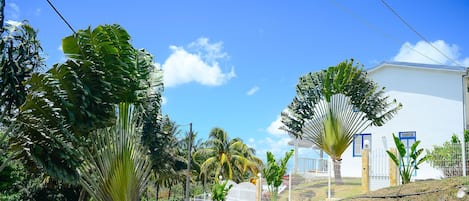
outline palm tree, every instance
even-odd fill
[[[117,25],[105,25],[78,31],[75,35],[64,38],[62,46],[64,53],[70,58],[63,63],[56,64],[47,72],[33,74],[31,78],[26,81],[30,91],[21,107],[13,127],[10,140],[10,150],[18,154],[14,156],[23,160],[27,167],[41,171],[53,177],[68,183],[76,183],[79,175],[76,169],[81,163],[80,147],[85,147],[90,135],[95,135],[95,130],[108,127],[115,124],[116,115],[114,105],[121,102],[140,103],[146,95],[146,90],[149,86],[148,79],[151,71],[154,67],[152,63],[152,56],[144,50],[136,50],[130,42],[130,37],[124,29]]]
[[[156,200],[158,200],[159,189],[163,186],[168,187],[173,184],[173,180],[179,175],[177,166],[182,166],[179,164],[185,163],[184,157],[179,155],[179,141],[176,139],[180,132],[179,128],[174,121],[172,121],[166,114],[162,119],[158,117],[159,113],[153,110],[147,111],[147,114],[145,114],[142,138],[143,145],[149,149],[149,153],[152,163],[152,168],[155,178],[156,196]]]
[[[222,128],[213,128],[209,135],[209,139],[206,143],[205,148],[200,149],[196,152],[194,157],[201,157],[205,158],[204,162],[201,165],[202,174],[208,175],[208,172],[214,172],[215,179],[220,175],[225,178],[233,180],[237,182],[242,181],[244,178],[243,170],[252,171],[258,171],[261,160],[249,154],[254,153],[245,145],[241,139],[237,138],[230,140],[227,133]]]
[[[150,161],[143,146],[139,142],[140,136],[139,127],[136,123],[136,117],[137,113],[134,110],[133,105],[126,103],[120,103],[118,109],[118,115],[116,125],[111,127],[97,130],[91,141],[91,148],[84,150],[84,162],[79,168],[81,186],[86,190],[93,200],[100,201],[106,201],[110,200],[115,201],[139,201],[146,188],[151,171],[151,166]]]
[[[366,73],[352,60],[342,62],[336,66],[314,73],[310,73],[301,77],[296,88],[297,95],[288,106],[287,111],[282,113],[282,122],[285,126],[281,128],[296,137],[311,141],[330,156],[334,163],[334,171],[336,183],[341,184],[342,182],[340,167],[341,156],[348,147],[353,141],[354,135],[360,133],[369,126],[381,126],[394,115],[401,106],[396,100],[388,101],[389,97],[384,95],[384,88],[379,88],[376,83],[367,78]]]

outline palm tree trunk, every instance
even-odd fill
[[[338,160],[333,160],[334,172],[335,184],[338,185],[343,185],[343,181],[341,175],[341,163],[340,159]]]
[[[157,182],[155,182],[155,201],[158,201],[159,196],[159,192],[160,188],[159,187],[159,183]]]
[[[168,191],[169,191],[168,194],[168,199],[169,201],[171,197],[171,193],[172,183],[170,183]]]

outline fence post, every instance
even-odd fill
[[[398,172],[397,167],[393,160],[390,157],[389,159],[389,163],[390,167],[389,168],[390,186],[397,186],[398,176]],[[395,155],[397,155],[397,152],[395,148],[391,148],[390,151],[392,153]]]
[[[369,191],[370,186],[369,179],[369,149],[365,148],[362,152],[362,176],[361,181],[362,189],[362,193],[368,193]]]
[[[261,175],[262,177],[261,173],[258,173],[258,179],[256,181],[256,201],[261,201],[262,195],[262,182]]]

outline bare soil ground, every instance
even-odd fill
[[[361,178],[344,178],[344,185],[336,185],[332,183],[332,193],[333,200],[372,201],[391,200],[408,201],[436,201],[469,200],[469,195],[466,195],[463,199],[457,198],[457,191],[462,187],[469,187],[469,177],[455,177],[451,178],[438,180],[433,180],[417,181],[409,184],[377,190],[366,194],[362,194],[361,189]],[[310,181],[293,177],[292,184],[291,201],[307,201],[326,200],[327,198],[328,186],[327,179],[312,180]],[[288,201],[288,188],[280,196],[280,201]]]

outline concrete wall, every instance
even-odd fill
[[[433,145],[440,145],[445,141],[449,140],[452,134],[457,134],[462,136],[464,126],[463,93],[466,93],[466,89],[463,90],[463,73],[454,71],[385,66],[369,73],[369,77],[373,79],[380,86],[385,86],[387,94],[391,99],[395,99],[403,104],[402,108],[394,118],[381,127],[370,127],[364,133],[372,133],[372,148],[384,149],[387,143],[387,147],[394,147],[394,143],[392,140],[392,133],[398,134],[401,131],[415,131],[417,140],[421,140],[420,148],[431,149]],[[349,176],[360,177],[361,169],[360,165],[361,158],[352,156],[352,146],[343,154],[342,171],[343,176]],[[416,179],[433,178],[439,178],[443,175],[425,163],[417,173]]]

